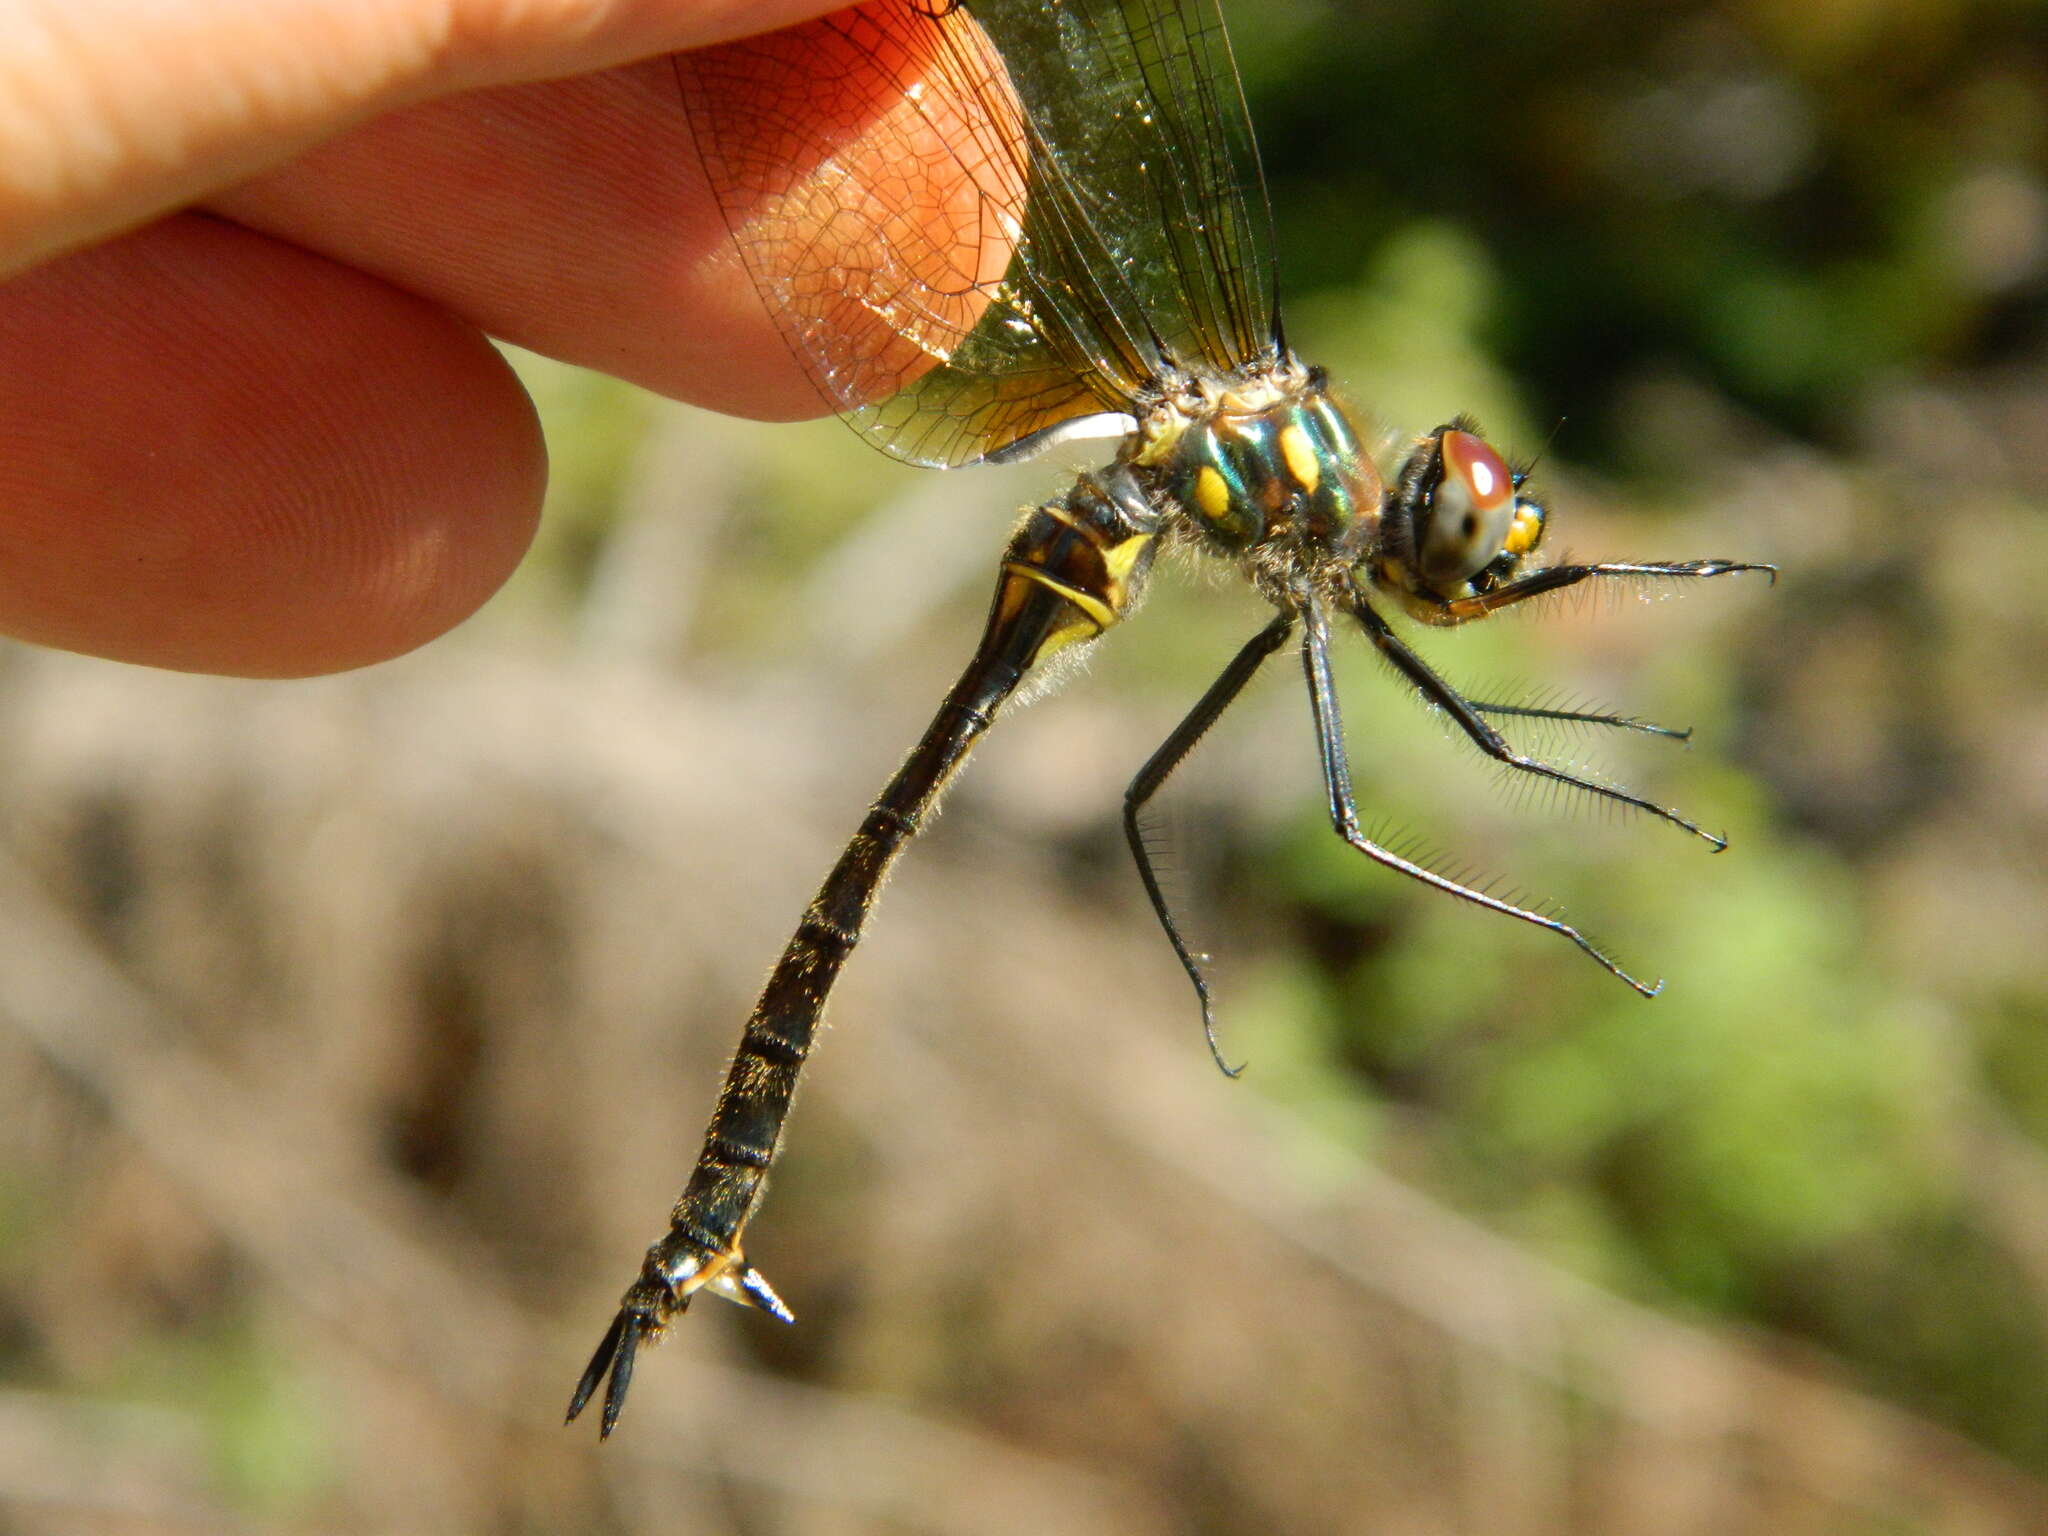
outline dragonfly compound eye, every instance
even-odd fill
[[[1417,534],[1417,552],[1422,578],[1435,590],[1446,591],[1468,581],[1493,562],[1506,548],[1516,520],[1517,501],[1514,477],[1504,460],[1480,436],[1452,427],[1439,435],[1436,452],[1441,475],[1423,510]]]

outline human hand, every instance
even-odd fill
[[[528,400],[484,332],[735,413],[789,418],[821,409],[732,255],[665,61],[611,65],[800,20],[830,7],[813,0],[0,0],[0,273],[0,438],[0,630],[50,645],[182,669],[275,677],[335,670],[401,653],[459,622],[503,582],[528,544],[545,480],[545,455]]]

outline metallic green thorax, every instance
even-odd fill
[[[1250,410],[1218,409],[1191,423],[1162,463],[1168,493],[1202,529],[1227,551],[1243,551],[1274,541],[1306,543],[1340,558],[1362,552],[1377,528],[1381,483],[1343,412],[1320,388],[1311,387]]]

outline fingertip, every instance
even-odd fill
[[[288,677],[346,670],[404,654],[460,625],[497,592],[525,557],[538,526],[548,478],[547,450],[534,404],[506,358],[481,333],[434,307],[355,273],[337,269],[328,281],[349,294],[344,311],[325,315],[326,344],[289,361],[273,356],[278,371],[302,373],[296,422],[260,436],[261,450],[247,455],[241,507],[272,498],[275,516],[235,516],[228,525],[242,536],[240,567],[262,574],[268,589],[263,601],[222,610],[232,626],[219,640],[247,658],[236,671]],[[343,315],[354,316],[347,338],[334,334]]]
[[[465,619],[505,580],[532,539],[545,482],[545,454],[532,406],[508,365],[478,333],[428,303],[300,249],[189,214],[46,266],[0,289],[0,628],[38,643],[175,669],[264,677],[302,676],[359,666],[410,650]]]

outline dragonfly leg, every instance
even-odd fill
[[[567,1418],[574,1420],[608,1377],[599,1434],[609,1436],[626,1401],[637,1353],[704,1289],[791,1322],[792,1314],[742,1252],[740,1237],[765,1194],[800,1071],[812,1047],[831,988],[858,942],[888,870],[925,821],[973,746],[1028,673],[1057,651],[1096,638],[1129,611],[1146,576],[1159,517],[1128,469],[1113,468],[1099,477],[1083,477],[1065,496],[1028,516],[1006,552],[982,642],[918,743],[883,790],[807,909],[755,1005],[727,1074],[695,1167],[662,1239],[653,1245],[571,1398]]]
[[[1304,625],[1303,659],[1331,821],[1336,831],[1349,845],[1377,863],[1472,904],[1559,934],[1620,980],[1644,996],[1654,996],[1662,984],[1645,984],[1630,975],[1577,929],[1558,918],[1520,906],[1440,874],[1367,838],[1359,821],[1351,783],[1342,722],[1328,652],[1328,626],[1319,601],[1310,598],[1300,610]]]
[[[1726,839],[1706,831],[1680,813],[1617,786],[1601,783],[1516,751],[1483,716],[1479,708],[1465,698],[1397,635],[1354,585],[1349,609],[1383,657],[1420,692],[1426,701],[1444,711],[1480,751],[1509,769],[1575,788],[1655,816],[1707,842],[1717,853],[1727,848]]]
[[[1529,599],[1568,588],[1588,580],[1624,578],[1647,579],[1701,579],[1746,572],[1765,573],[1775,582],[1778,568],[1770,564],[1712,559],[1669,562],[1610,562],[1587,564],[1567,564],[1550,567],[1478,595],[1434,601],[1428,611],[1432,622],[1453,624],[1484,616]]]
[[[1140,814],[1168,779],[1246,686],[1264,662],[1285,644],[1295,624],[1293,613],[1283,612],[1244,645],[1199,701],[1137,773],[1125,793],[1123,820],[1126,838],[1152,908],[1198,997],[1206,1042],[1217,1066],[1227,1077],[1237,1077],[1243,1069],[1230,1067],[1223,1058],[1215,1029],[1211,993],[1199,961],[1188,946],[1173,917],[1140,826]]]
[[[1638,718],[1608,711],[1567,708],[1559,705],[1495,702],[1470,699],[1469,703],[1472,710],[1484,717],[1507,717],[1594,726],[1661,737],[1681,744],[1691,741],[1692,728],[1673,728]]]

